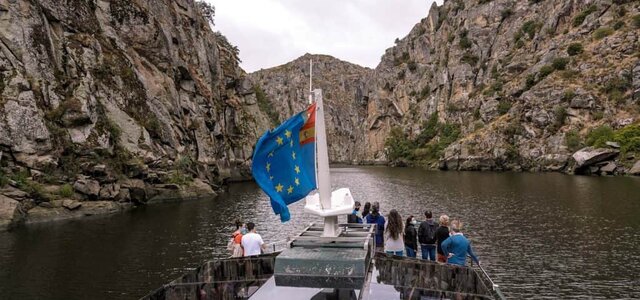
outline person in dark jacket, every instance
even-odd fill
[[[376,247],[378,251],[382,251],[384,247],[384,241],[383,237],[385,226],[385,218],[380,214],[379,209],[379,205],[377,201],[372,205],[372,209],[370,214],[368,214],[366,218],[367,224],[376,224],[377,226],[375,235],[376,243]]]
[[[446,215],[441,215],[439,219],[440,225],[437,229],[435,234],[437,246],[437,262],[447,263],[447,257],[444,253],[442,249],[442,245],[443,241],[450,237],[449,231],[450,231],[448,226],[449,222],[449,217]]]
[[[405,229],[404,238],[405,249],[407,254],[407,257],[411,257],[416,258],[418,240],[417,242],[417,232],[415,226],[417,222],[413,216],[409,216],[406,221]]]
[[[370,213],[371,209],[371,203],[369,202],[365,202],[362,212],[362,219],[365,220],[366,220],[366,216]]]
[[[424,213],[426,221],[421,223],[419,229],[418,233],[418,237],[421,247],[422,259],[428,259],[435,262],[436,256],[436,243],[435,234],[438,224],[432,220],[432,212],[428,210]]]
[[[361,205],[359,201],[355,201],[354,208],[354,209],[351,214],[347,216],[347,223],[363,223],[363,221],[359,214],[359,212]]]

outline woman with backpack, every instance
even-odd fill
[[[449,217],[446,215],[441,215],[439,219],[440,225],[437,229],[435,234],[437,246],[437,261],[443,263],[447,263],[447,257],[444,253],[442,249],[442,243],[450,236],[449,231],[450,231],[448,226],[449,222]]]
[[[435,262],[436,256],[436,242],[435,233],[438,227],[438,223],[434,222],[432,219],[432,212],[428,210],[424,213],[426,221],[421,223],[419,229],[418,233],[418,237],[421,247],[422,259],[427,259]]]
[[[418,240],[417,242],[417,231],[415,227],[417,223],[413,215],[412,215],[407,218],[405,227],[404,238],[405,249],[407,253],[407,257],[416,258]]]

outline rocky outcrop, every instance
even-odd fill
[[[252,84],[238,64],[237,50],[220,34],[212,31],[193,0],[129,1],[116,0],[102,1],[0,0],[0,153],[2,186],[9,180],[30,196],[20,202],[25,209],[46,210],[49,204],[38,204],[66,197],[81,201],[105,200],[120,203],[145,203],[152,193],[159,198],[164,190],[173,195],[175,189],[164,189],[165,184],[175,184],[180,190],[202,181],[211,193],[226,181],[250,178],[249,169],[253,143],[270,123],[258,106]],[[143,184],[127,185],[127,178],[140,180]],[[88,209],[84,203],[76,211]],[[27,219],[35,215],[30,210]]]
[[[396,45],[386,51],[368,86],[366,145],[367,160],[393,160],[385,143],[394,127],[398,127],[412,144],[411,154],[414,163],[459,170],[542,170],[571,171],[569,158],[573,153],[567,143],[568,134],[584,144],[586,135],[594,128],[605,124],[615,129],[640,121],[640,105],[637,95],[640,60],[640,33],[634,20],[640,12],[639,3],[632,1],[517,1],[510,0],[474,1],[448,0],[441,6],[433,5],[427,17],[417,24],[406,37],[396,40]],[[439,126],[428,126],[431,117],[436,119]]]
[[[308,106],[309,84],[309,61],[313,60],[313,88],[323,89],[323,98],[326,108],[325,114],[327,135],[331,137],[328,141],[328,149],[330,161],[334,162],[351,163],[364,161],[364,137],[365,129],[363,125],[367,114],[366,107],[368,100],[366,94],[366,81],[372,74],[373,70],[353,64],[325,55],[315,55],[307,54],[297,59],[284,65],[251,73],[250,77],[258,90],[258,102],[262,105],[270,107],[273,124],[277,124]]]
[[[572,157],[575,162],[575,173],[596,173],[598,170],[605,173],[612,173],[615,171],[616,167],[615,163],[611,162],[605,163],[599,168],[590,169],[595,165],[612,159],[619,155],[619,150],[600,148],[595,149],[591,147],[587,147],[580,150],[573,154]]]

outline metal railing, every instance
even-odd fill
[[[503,295],[498,284],[496,284],[486,271],[481,264],[477,264],[478,268],[479,268],[486,279],[487,279],[491,286],[491,289],[495,292],[499,299],[503,300],[507,298]],[[471,259],[471,263],[473,267],[473,259]],[[472,257],[468,256],[466,257],[470,258]]]

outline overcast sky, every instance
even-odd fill
[[[426,16],[433,0],[205,0],[215,5],[216,11],[214,30],[221,31],[231,43],[239,47],[242,66],[248,73],[264,68],[269,68],[286,63],[306,53],[331,55],[346,61],[373,68],[378,64],[384,51],[393,45],[396,38],[406,36],[414,25]],[[443,0],[437,0],[438,5]]]

